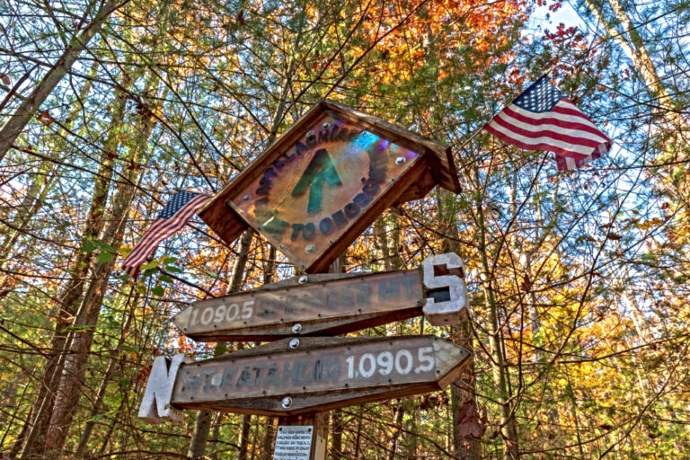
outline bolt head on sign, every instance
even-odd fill
[[[202,219],[228,243],[248,225],[270,241],[301,269],[313,273],[324,269],[369,225],[390,205],[423,197],[437,183],[457,193],[459,186],[449,150],[441,145],[378,119],[329,101],[322,101],[239,175],[200,212]]]

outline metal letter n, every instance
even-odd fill
[[[161,423],[165,419],[174,422],[183,422],[183,413],[181,410],[171,407],[171,400],[176,377],[181,363],[185,360],[185,354],[177,354],[172,359],[165,357],[157,357],[154,361],[139,411],[138,417],[150,423],[155,424]]]

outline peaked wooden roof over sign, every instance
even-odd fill
[[[329,100],[322,100],[305,114],[301,119],[235,178],[202,209],[199,216],[229,245],[249,226],[264,236],[302,270],[311,273],[323,270],[388,206],[422,198],[437,184],[455,193],[461,192],[456,170],[448,147],[382,120]]]

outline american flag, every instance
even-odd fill
[[[497,115],[485,126],[486,130],[507,142],[526,150],[544,150],[556,153],[558,170],[570,170],[584,165],[608,152],[612,145],[611,140],[593,124],[591,120],[582,112],[543,76]]]
[[[154,251],[162,241],[181,229],[186,223],[211,197],[185,191],[178,191],[167,204],[143,236],[141,240],[133,249],[123,263],[122,269],[134,278],[138,274],[139,268]]]

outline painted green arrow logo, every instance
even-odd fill
[[[332,160],[326,149],[319,149],[313,157],[299,181],[291,193],[293,197],[300,194],[309,186],[309,197],[307,209],[307,213],[314,213],[320,211],[322,206],[323,188],[324,181],[331,186],[342,185],[341,180],[336,170]]]

